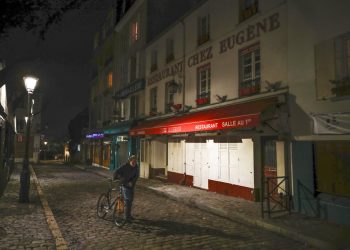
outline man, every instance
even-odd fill
[[[135,155],[131,155],[129,158],[128,162],[116,170],[113,175],[113,179],[120,179],[120,180],[122,187],[125,203],[124,216],[127,221],[131,221],[133,218],[131,215],[131,211],[134,193],[134,191],[135,185],[139,175],[138,172],[139,172],[137,162],[137,158]]]

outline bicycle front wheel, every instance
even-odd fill
[[[98,200],[97,205],[97,216],[100,218],[104,218],[108,212],[109,208],[109,205],[108,198],[107,194],[101,194]]]
[[[118,197],[115,204],[113,214],[113,219],[115,224],[119,227],[123,226],[125,224],[126,220],[124,214],[125,205],[124,200],[122,197]]]

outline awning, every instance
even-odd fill
[[[198,132],[219,130],[241,128],[250,128],[259,125],[261,118],[261,112],[265,110],[269,107],[277,103],[277,99],[275,96],[274,98],[264,99],[252,102],[237,104],[191,113],[181,116],[177,116],[166,119],[162,119],[146,121],[132,128],[129,132],[131,136],[148,135],[153,135],[170,134],[181,133]]]
[[[108,127],[103,129],[103,133],[106,135],[117,135],[128,134],[128,133],[130,129],[133,124],[133,121],[122,121],[113,126]]]

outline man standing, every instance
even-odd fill
[[[125,206],[124,215],[127,221],[129,221],[133,219],[131,215],[132,203],[133,202],[134,190],[136,182],[139,176],[139,169],[137,163],[137,158],[135,155],[131,155],[128,160],[128,162],[116,170],[113,175],[113,179],[120,179],[120,180],[122,187],[125,202]]]

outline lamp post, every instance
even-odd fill
[[[27,115],[28,119],[27,120],[26,132],[25,147],[25,151],[23,161],[23,165],[20,177],[20,186],[19,201],[24,203],[25,202],[29,202],[29,194],[30,180],[29,163],[28,156],[30,136],[31,117],[32,95],[37,83],[38,79],[38,78],[31,76],[25,76],[27,77],[23,77],[26,89],[28,93]]]

